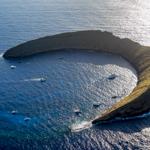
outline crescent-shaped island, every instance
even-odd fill
[[[129,117],[136,116],[144,113],[150,111],[150,47],[141,45],[131,40],[126,38],[122,39],[113,35],[112,33],[99,31],[94,31],[81,31],[69,33],[64,33],[46,37],[30,41],[27,42],[12,48],[6,51],[3,56],[7,59],[24,57],[36,54],[41,53],[59,50],[66,49],[74,49],[91,50],[96,51],[113,53],[121,56],[130,62],[136,70],[138,74],[138,81],[137,85],[130,95],[121,100],[108,109],[93,120],[92,123],[95,124],[106,121],[111,120],[118,117],[124,118]]]

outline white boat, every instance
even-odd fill
[[[11,69],[15,69],[17,67],[13,65],[10,66]]]
[[[46,80],[46,78],[40,78],[41,83],[42,82],[45,82]]]
[[[31,120],[31,118],[29,117],[25,117],[24,120],[25,121],[27,122]]]
[[[77,115],[80,115],[81,113],[80,109],[74,109],[74,113]]]
[[[114,99],[118,98],[118,96],[112,96],[112,99]]]
[[[113,80],[118,76],[116,74],[113,74],[109,76],[108,78],[109,80]]]
[[[12,113],[10,114],[14,115],[18,112],[15,110],[14,110],[10,112]]]
[[[102,104],[98,103],[93,103],[93,107],[96,108],[97,108]]]

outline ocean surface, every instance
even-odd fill
[[[66,50],[38,55],[22,59],[8,60],[2,59],[2,54],[9,48],[26,41],[44,36],[51,35],[64,32],[96,29],[105,31],[109,31],[122,38],[129,38],[144,45],[150,45],[150,5],[149,0],[89,0],[28,0],[24,1],[18,0],[1,0],[0,3],[0,94],[0,150],[71,150],[118,150],[122,149],[131,150],[150,150],[150,116],[127,120],[122,120],[111,123],[95,125],[84,130],[78,131],[78,129],[93,119],[102,112],[124,97],[130,94],[136,85],[138,79],[134,68],[125,60],[119,56],[106,53],[100,53],[92,51],[72,50]],[[115,74],[115,79],[111,80],[108,78]],[[100,105],[94,108],[93,104]]]

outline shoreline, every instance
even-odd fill
[[[131,94],[118,102],[97,117],[91,122],[94,124],[99,123],[99,121],[105,121],[113,119],[117,117],[127,117],[136,116],[144,113],[150,111],[150,101],[147,100],[150,98],[150,47],[141,45],[136,42],[134,42],[129,39],[121,39],[108,32],[102,32],[97,30],[91,31],[81,31],[69,33],[64,33],[46,37],[30,41],[22,44],[10,49],[3,54],[4,58],[8,59],[13,58],[17,58],[29,56],[36,54],[64,49],[81,49],[92,50],[100,52],[106,52],[116,54],[121,56],[131,63],[132,66],[136,69],[138,76],[138,81],[137,85]]]

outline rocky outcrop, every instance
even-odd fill
[[[80,32],[65,33],[33,40],[17,46],[8,50],[4,55],[5,58],[15,58],[29,56],[34,54],[52,51],[64,49],[81,49],[86,50],[90,49],[91,50],[108,52],[120,55],[126,59],[134,66],[138,73],[138,77],[139,79],[138,83],[136,87],[131,94],[117,103],[93,120],[93,124],[94,124],[100,121],[104,121],[112,119],[116,117],[124,117],[135,116],[150,110],[150,47],[143,46],[139,44],[128,39],[121,39],[108,32],[94,31],[78,31]]]

